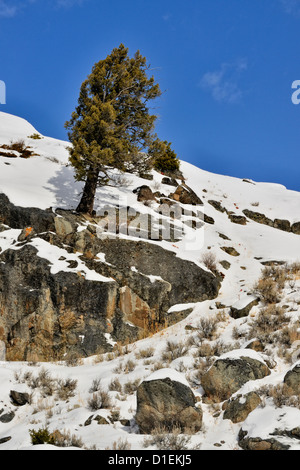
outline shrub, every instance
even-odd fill
[[[99,391],[101,389],[100,382],[101,384],[101,379],[93,379],[92,385],[91,386],[89,390],[89,393],[91,393]]]
[[[279,408],[286,406],[290,406],[300,408],[300,397],[294,393],[294,392],[286,383],[281,383],[276,385],[266,385],[257,390],[261,398],[271,398],[273,401],[275,406]]]
[[[101,409],[110,408],[111,406],[111,400],[108,392],[103,390],[99,390],[97,393],[93,393],[92,397],[88,400],[88,406],[90,410],[95,411]]]
[[[140,379],[136,379],[132,381],[128,381],[128,382],[124,384],[124,393],[127,394],[133,394],[137,389],[140,383]]]
[[[216,341],[215,343],[211,343],[203,342],[197,349],[195,355],[194,353],[194,357],[203,357],[207,358],[212,357],[219,356],[226,352],[227,352],[232,349],[234,349],[234,346],[230,345],[226,345],[221,341]]]
[[[109,386],[109,390],[112,391],[118,391],[116,392],[122,393],[122,386],[118,378],[114,378],[116,379],[112,379]]]
[[[58,447],[75,447],[82,448],[84,445],[81,438],[76,436],[75,434],[71,434],[70,431],[64,431],[62,432],[58,430],[55,430],[51,435],[54,441],[54,445]]]
[[[114,441],[112,446],[112,450],[131,450],[131,445],[128,441],[127,439],[122,440],[121,437],[118,441]],[[106,448],[106,450],[111,450],[108,448]]]
[[[64,380],[59,380],[58,383],[57,395],[58,399],[66,401],[69,398],[74,396],[74,392],[77,386],[77,380],[73,380],[69,378],[68,378]]]
[[[271,304],[260,310],[258,314],[252,324],[252,337],[255,337],[257,335],[261,335],[266,336],[270,335],[283,327],[284,323],[286,323],[287,319],[284,309],[273,304]]]
[[[136,365],[134,361],[130,359],[125,363],[124,368],[124,372],[127,373],[131,372],[135,369]]]
[[[29,432],[31,439],[32,445],[46,444],[50,444],[55,445],[55,441],[53,436],[50,433],[47,427],[43,428],[41,428],[36,431],[34,430],[29,430]]]
[[[167,345],[165,350],[162,354],[162,360],[170,362],[187,354],[188,350],[186,346],[185,346],[183,342],[179,342],[167,341]]]
[[[143,447],[155,446],[159,450],[181,450],[179,451],[189,450],[190,446],[191,436],[181,434],[181,428],[174,426],[171,430],[164,427],[158,427],[153,430],[150,437],[144,439]]]
[[[137,359],[148,358],[153,356],[155,351],[156,350],[152,347],[147,347],[149,348],[139,350],[135,355]]]
[[[217,316],[207,316],[209,317],[204,317],[200,318],[197,329],[197,336],[200,341],[203,341],[204,339],[211,340],[213,339],[216,333],[218,322],[219,321]]]
[[[278,303],[281,299],[281,295],[277,283],[274,279],[270,278],[261,278],[257,283],[254,288],[254,294],[256,294],[260,299],[260,300],[266,304]]]
[[[42,137],[41,135],[37,133],[34,133],[31,135],[27,137],[35,140],[39,140],[43,138]]]
[[[30,435],[31,439],[32,445],[48,444],[53,445],[59,447],[83,447],[82,440],[75,435],[71,435],[69,431],[67,432],[63,432],[56,430],[50,433],[47,427],[36,430],[38,431],[33,430],[29,430]]]
[[[207,252],[203,254],[201,260],[205,267],[211,271],[214,272],[217,270],[217,266],[216,257],[214,253],[210,251],[207,251]]]

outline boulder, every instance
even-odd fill
[[[164,177],[164,179],[163,177],[161,183],[166,185],[173,186],[177,187],[178,185],[178,184],[175,178]]]
[[[202,201],[192,189],[183,183],[182,185],[179,185],[174,193],[169,195],[169,197],[180,203],[184,204],[195,205],[203,205]]]
[[[243,318],[244,317],[248,316],[253,307],[259,303],[259,301],[256,297],[252,296],[245,296],[245,298],[241,299],[231,306],[230,311],[230,316],[235,319]]]
[[[51,264],[46,260],[38,256],[36,248],[28,244],[17,250],[7,250],[0,254],[0,300],[2,307],[2,314],[0,320],[0,339],[6,343],[6,360],[48,360],[56,358],[60,358],[70,350],[80,356],[92,355],[100,346],[106,347],[107,320],[114,315],[117,291],[117,285],[115,281],[101,282],[97,280],[88,280],[80,272],[62,271],[51,273]]]
[[[236,257],[240,255],[240,253],[233,247],[221,247],[221,251],[222,250],[228,254],[228,255]]]
[[[276,228],[283,231],[290,232],[291,230],[291,225],[289,221],[288,220],[276,219],[274,221],[274,228]]]
[[[212,200],[208,200],[208,203],[212,206],[218,211],[223,213],[226,212],[226,208],[222,206],[221,202],[220,201]]]
[[[297,364],[285,374],[284,378],[284,382],[287,386],[291,388],[296,395],[300,395],[300,364]]]
[[[235,423],[243,422],[252,411],[259,406],[262,402],[258,394],[254,392],[250,392],[245,395],[239,394],[225,403],[223,407],[224,411],[223,419],[228,419]]]
[[[154,373],[144,381],[140,385],[137,390],[137,410],[135,419],[139,427],[140,432],[144,434],[149,434],[156,428],[160,427],[172,430],[175,426],[181,428],[182,432],[192,429],[195,432],[200,431],[202,426],[202,410],[196,406],[196,400],[194,395],[187,382],[181,374],[171,369],[161,369]]]
[[[234,214],[229,214],[228,216],[231,222],[237,224],[241,225],[245,225],[247,224],[247,220],[246,217]]]
[[[14,390],[11,390],[10,393],[10,398],[13,404],[17,406],[23,406],[28,403],[30,402],[30,397],[28,393],[19,392]]]
[[[142,185],[142,186],[138,188],[133,191],[136,195],[137,193],[137,199],[139,202],[150,201],[154,201],[156,200],[155,196],[152,191],[150,187],[146,185]]]
[[[299,235],[300,235],[300,222],[297,222],[293,224],[291,228],[292,233]]]
[[[7,423],[11,422],[14,418],[15,417],[15,413],[12,411],[7,412],[2,414],[0,410],[0,422],[3,423]]]
[[[222,266],[223,268],[227,270],[230,269],[231,265],[228,261],[224,260],[223,260],[219,262]]]
[[[258,437],[248,437],[246,433],[241,429],[238,436],[238,441],[239,445],[243,450],[254,451],[270,451],[289,450],[290,445],[284,444],[280,442],[274,438],[265,438],[265,439]]]
[[[201,384],[203,389],[204,389],[206,401],[221,402],[230,398],[232,394],[236,392],[246,383],[251,380],[255,380],[263,378],[270,374],[269,368],[265,363],[260,354],[255,351],[249,350],[235,350],[225,354],[215,361],[208,371],[202,376]]]
[[[112,239],[99,240],[97,247],[98,252],[104,253],[106,262],[113,266],[120,273],[117,277],[112,268],[110,276],[117,280],[120,279],[120,284],[125,286],[125,281],[122,276],[126,276],[126,285],[136,293],[152,307],[157,308],[157,298],[154,294],[163,293],[163,298],[166,302],[164,306],[169,310],[170,307],[179,304],[198,302],[216,298],[220,288],[220,280],[211,273],[202,269],[194,263],[176,256],[174,252],[164,249],[156,244],[139,241],[116,239]],[[129,270],[130,265],[134,267],[135,271]],[[95,270],[100,263],[96,263]]]
[[[246,209],[244,210],[243,211],[244,215],[250,219],[258,223],[272,227],[274,226],[274,222],[263,214]]]
[[[10,436],[5,437],[0,439],[0,444],[3,444],[9,441],[9,439],[10,441],[12,437]]]

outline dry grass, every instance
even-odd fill
[[[191,439],[192,431],[190,434],[186,431],[183,435],[180,427],[175,425],[171,429],[161,426],[159,426],[153,430],[150,437],[145,438],[143,443],[143,447],[146,448],[150,446],[155,446],[159,450],[168,450],[172,451],[176,450],[183,451],[187,450],[191,450]],[[192,448],[194,449],[192,450],[200,448],[197,446]]]
[[[264,402],[265,399],[270,398],[273,400],[274,404],[278,409],[284,406],[291,406],[300,409],[300,396],[295,394],[293,390],[284,383],[281,383],[276,385],[266,385],[260,388],[257,392],[260,396]]]

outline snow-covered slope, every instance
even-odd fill
[[[106,449],[121,446],[121,441],[134,449],[143,449],[144,437],[138,434],[134,422],[136,402],[134,382],[146,379],[158,368],[176,370],[192,385],[194,393],[201,401],[202,389],[194,380],[197,348],[189,347],[185,354],[170,362],[166,362],[162,357],[169,341],[186,343],[191,337],[201,318],[208,319],[220,313],[216,303],[223,304],[222,317],[218,325],[218,341],[223,342],[229,350],[243,348],[246,342],[242,335],[248,330],[248,323],[259,310],[259,306],[255,307],[250,318],[235,320],[227,313],[231,306],[244,304],[263,267],[262,262],[275,260],[289,263],[300,261],[300,236],[258,223],[248,219],[246,225],[234,224],[227,215],[231,212],[242,217],[245,209],[259,212],[271,219],[286,219],[292,224],[300,221],[300,193],[288,190],[279,184],[262,183],[209,173],[186,162],[181,162],[181,169],[187,184],[203,201],[201,211],[214,220],[214,224],[205,224],[204,228],[199,228],[199,243],[191,245],[185,237],[177,243],[162,242],[164,247],[175,252],[178,256],[191,260],[205,268],[202,258],[203,253],[209,252],[215,254],[218,269],[225,275],[218,299],[186,306],[194,309],[185,320],[153,336],[128,346],[124,352],[88,358],[75,366],[51,363],[39,364],[10,363],[3,360],[0,364],[0,443],[0,449],[17,449],[32,448],[29,430],[42,428],[47,425],[51,431],[58,429],[76,436],[88,448]],[[76,209],[83,183],[75,182],[72,167],[68,165],[68,143],[43,136],[38,140],[31,137],[39,132],[23,119],[0,112],[0,146],[21,139],[37,154],[29,159],[0,157],[0,193],[5,193],[13,204],[24,207]],[[96,212],[107,204],[121,204],[151,213],[155,208],[138,202],[133,190],[145,183],[153,190],[168,194],[172,189],[161,183],[162,175],[153,171],[153,181],[146,181],[132,174],[117,175],[118,185],[98,189],[95,207]],[[237,449],[237,435],[241,426],[222,419],[222,411],[216,416],[215,408],[203,403],[204,421],[204,431],[191,437],[190,447],[201,444],[201,449]],[[67,401],[58,399],[55,395],[46,395],[39,387],[33,392],[32,403],[15,409],[11,403],[9,393],[11,389],[32,393],[29,377],[36,377],[45,369],[53,379],[72,379],[78,381],[73,397],[69,397]],[[101,380],[101,387],[107,391],[113,379],[119,379],[121,391],[109,391],[112,408],[92,412],[89,406],[92,383],[97,379]],[[277,365],[268,377],[257,382],[261,385],[279,383],[291,365],[276,357]],[[273,405],[268,403],[268,407],[255,409],[255,417],[259,433],[266,416],[269,412],[279,428],[279,421]],[[298,318],[299,289],[300,283],[296,279],[292,298],[287,287],[284,300],[294,312],[294,321]],[[129,422],[117,420],[114,424],[100,425],[94,420],[88,425],[84,425],[90,416],[97,413],[107,419],[113,411],[119,411],[121,419]],[[9,233],[0,233],[0,251],[10,246]],[[15,417],[10,423],[1,422],[1,415],[14,409]],[[226,212],[219,212],[209,201],[216,201],[226,208]],[[240,338],[237,347],[233,338],[233,329],[240,329]],[[234,257],[223,251],[224,247],[233,248],[240,254]],[[256,438],[252,413],[247,424]],[[247,391],[257,388],[258,383],[250,382],[244,387]],[[286,413],[288,421],[292,420],[290,411],[283,408],[280,415]],[[220,261],[230,262],[230,268],[225,270]],[[300,446],[293,439],[290,446],[299,450]],[[187,230],[187,238],[192,233]],[[193,206],[187,208],[194,211]]]

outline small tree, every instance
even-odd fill
[[[115,168],[126,171],[126,165],[138,159],[138,154],[148,148],[155,138],[153,134],[154,126],[157,117],[149,112],[148,103],[161,95],[159,86],[152,77],[146,76],[150,68],[138,50],[131,59],[128,55],[128,49],[122,44],[116,48],[106,58],[95,64],[91,73],[81,86],[78,104],[70,119],[65,125],[69,132],[69,139],[72,144],[70,150],[70,161],[75,169],[76,180],[85,182],[81,200],[77,208],[77,212],[92,213],[97,186],[107,184],[109,180],[109,168]]]

